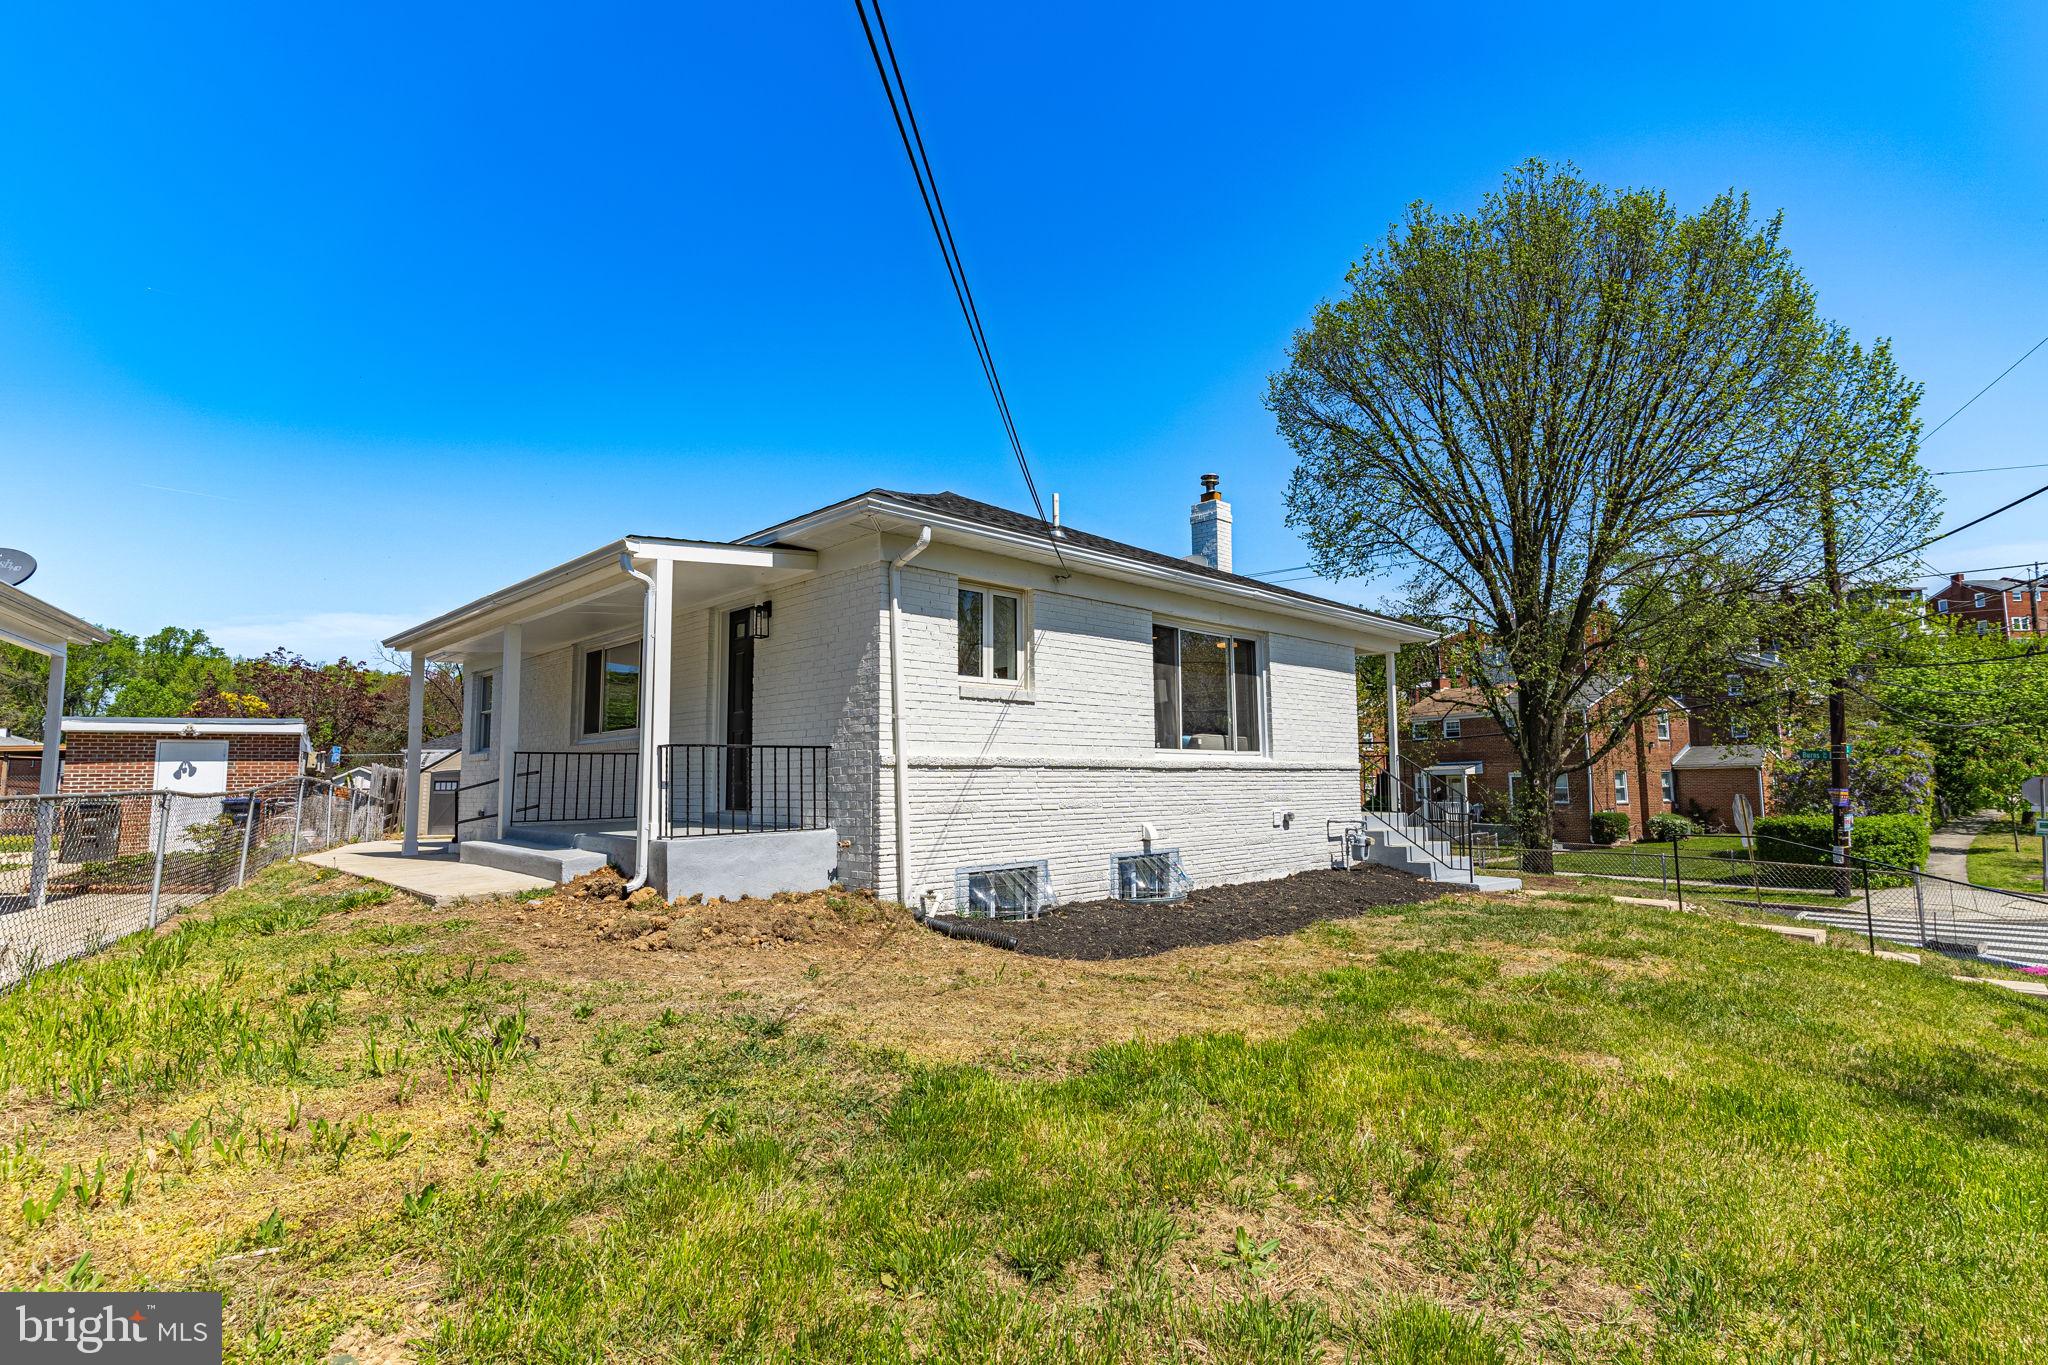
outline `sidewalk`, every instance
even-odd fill
[[[1934,831],[1931,840],[1931,850],[1925,870],[1928,874],[1959,882],[1969,882],[1967,855],[1974,839],[1986,830],[1992,822],[2000,817],[1990,813],[1979,814],[1960,818]]]

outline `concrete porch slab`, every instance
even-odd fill
[[[406,858],[401,841],[381,839],[302,856],[302,861],[389,885],[437,905],[457,904],[463,901],[551,889],[555,884],[551,880],[459,861],[448,844],[422,841],[420,855]]]

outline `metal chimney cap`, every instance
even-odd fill
[[[1213,473],[1204,473],[1199,478],[1205,492],[1213,494],[1218,488],[1220,484],[1220,475]]]

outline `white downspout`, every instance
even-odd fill
[[[648,882],[650,871],[649,845],[655,800],[650,794],[650,779],[654,779],[658,753],[650,751],[655,740],[651,714],[640,717],[638,790],[636,805],[636,866],[634,875],[625,888],[626,896],[635,893]],[[642,675],[643,682],[642,711],[647,710],[645,695],[657,644],[655,629],[655,579],[635,567],[630,553],[622,551],[619,560],[622,570],[643,584]]]
[[[890,596],[889,611],[891,707],[891,738],[894,762],[894,781],[896,886],[898,903],[907,905],[909,901],[908,842],[910,823],[907,787],[909,776],[909,762],[905,745],[901,645],[901,617],[900,600],[901,570],[917,558],[931,543],[932,529],[926,524],[910,548],[890,561],[889,578]]]

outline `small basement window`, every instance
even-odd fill
[[[1182,866],[1178,849],[1112,855],[1111,861],[1111,894],[1114,899],[1126,902],[1172,902],[1184,899],[1190,886]]]
[[[962,868],[956,870],[955,912],[962,915],[1002,919],[1035,917],[1052,903],[1048,863],[1040,860],[1035,862]]]

